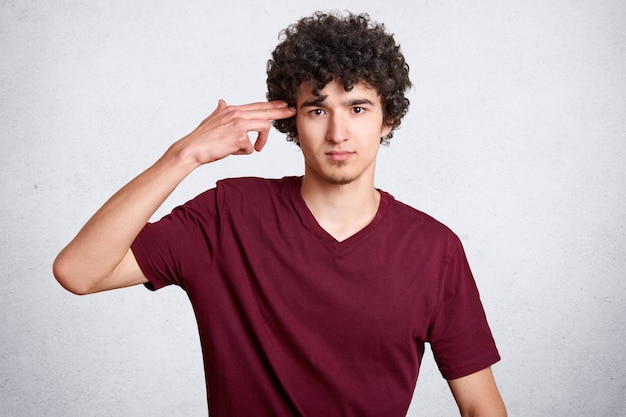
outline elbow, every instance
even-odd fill
[[[52,268],[54,277],[61,286],[68,291],[76,295],[86,295],[93,292],[89,287],[84,279],[81,279],[82,275],[73,268],[72,262],[65,257],[62,251],[54,261]]]

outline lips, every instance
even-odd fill
[[[355,152],[347,151],[342,151],[344,150],[340,151],[332,151],[326,152],[327,157],[328,156],[330,160],[335,161],[345,161],[349,159],[353,156]]]

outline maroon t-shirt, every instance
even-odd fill
[[[368,227],[339,243],[316,222],[300,195],[301,178],[289,177],[278,180],[247,178],[219,181],[216,188],[205,192],[154,224],[148,224],[131,247],[141,268],[154,290],[173,283],[187,291],[197,318],[204,357],[210,416],[405,416],[410,404],[425,344],[430,343],[442,375],[448,379],[459,378],[494,364],[499,358],[463,249],[456,235],[439,222],[382,192],[378,213]]]

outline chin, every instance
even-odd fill
[[[346,185],[351,183],[357,178],[346,176],[326,176],[326,180],[329,184],[334,185]]]

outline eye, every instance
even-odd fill
[[[324,110],[317,108],[318,109],[314,109],[308,112],[309,114],[310,115],[314,117],[323,115],[324,114],[325,114]]]
[[[356,106],[352,108],[352,112],[356,114],[360,114],[365,112],[365,108],[358,106]]]

